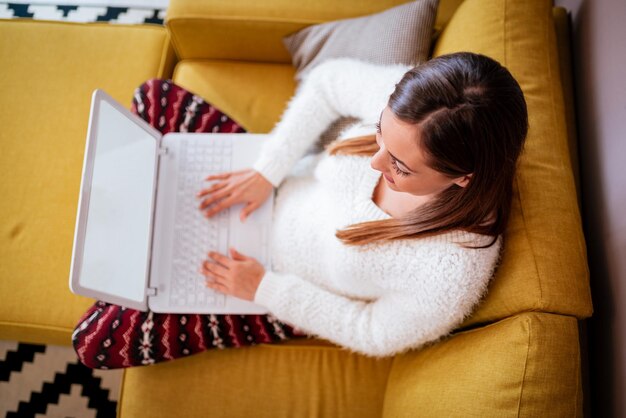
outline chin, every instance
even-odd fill
[[[387,183],[388,188],[389,188],[395,191],[401,191],[397,188],[396,184],[388,182]]]

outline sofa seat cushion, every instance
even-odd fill
[[[211,350],[176,361],[125,370],[118,409],[118,417],[267,417],[380,417],[382,410],[391,359],[373,359],[355,355],[315,339],[303,339],[275,344],[263,344],[251,347],[222,350]]]
[[[486,326],[459,333],[445,341],[426,348],[418,352],[410,352],[395,357],[387,383],[387,393],[384,405],[384,417],[538,417],[542,416],[559,417],[571,417],[582,416],[582,395],[578,325],[575,317],[542,313],[524,313]]]
[[[0,213],[2,231],[0,245],[0,338],[36,343],[70,344],[71,330],[93,300],[71,294],[68,284],[83,158],[92,91],[101,87],[124,105],[130,105],[134,89],[148,78],[169,76],[174,59],[164,27],[65,23],[25,20],[0,20],[0,62],[6,63],[0,75],[0,142],[3,148],[0,154]]]
[[[516,178],[511,219],[505,235],[505,250],[501,265],[484,302],[465,325],[493,321],[523,311],[530,310],[559,313],[585,318],[591,315],[592,309],[585,244],[568,144],[567,129],[552,4],[550,0],[523,2],[511,0],[466,0],[458,8],[439,38],[434,50],[434,56],[460,51],[470,51],[490,56],[509,69],[524,91],[529,113],[529,131]]]
[[[245,62],[218,60],[183,60],[177,64],[174,74],[173,82],[198,95],[231,117],[250,132],[257,133],[269,132],[278,121],[296,87],[294,79],[295,69],[289,64],[279,64],[252,62]]]
[[[141,416],[160,417],[182,416],[189,417],[297,417],[306,416],[403,417],[480,416],[495,417],[542,416],[549,409],[552,416],[574,416],[582,410],[577,320],[572,317],[541,313],[524,313],[487,326],[465,331],[418,351],[413,351],[391,358],[375,359],[355,354],[317,339],[300,339],[237,349],[213,350],[171,362],[125,370],[118,413],[120,418]],[[201,395],[189,388],[201,388]]]

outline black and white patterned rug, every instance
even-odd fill
[[[122,370],[92,370],[79,363],[72,347],[33,345],[0,340],[0,417],[12,418],[43,417],[89,417],[100,418],[115,417],[122,374]]]
[[[110,1],[106,4],[93,1],[75,1],[75,3],[58,1],[54,3],[44,0],[27,2],[0,2],[0,18],[29,18],[39,20],[52,20],[76,22],[104,22],[122,24],[157,24],[162,25],[164,21],[167,3],[163,1],[138,1],[122,3],[114,1]]]

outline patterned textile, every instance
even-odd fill
[[[166,12],[166,7],[162,5],[153,5],[147,2],[130,7],[123,7],[82,4],[53,4],[55,2],[45,2],[51,4],[42,4],[42,2],[24,3],[0,2],[0,18],[5,19],[15,18],[41,20],[47,20],[88,23],[93,22],[103,22],[115,24],[150,24],[163,25]]]
[[[171,80],[150,79],[135,90],[131,106],[131,112],[138,115],[164,134],[171,132],[207,132],[242,133],[246,131],[233,120],[216,108],[194,94],[174,84]]]
[[[93,370],[79,363],[71,347],[51,345],[46,346],[21,343],[13,341],[0,341],[0,417],[13,418],[36,418],[81,417],[106,418],[115,416],[121,382],[122,370]]]
[[[190,355],[212,348],[240,347],[281,341],[305,334],[279,321],[271,315],[209,315],[187,314],[162,314],[151,312],[143,312],[98,301],[81,318],[72,336],[74,348],[81,362],[91,368],[107,369],[146,365]],[[136,89],[130,109],[164,134],[170,132],[246,132],[243,128],[219,110],[202,99],[167,80],[151,79]]]

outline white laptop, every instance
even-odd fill
[[[201,201],[194,194],[214,183],[203,179],[211,174],[242,169],[253,165],[267,136],[263,134],[187,133],[171,133],[164,135],[99,89],[93,93],[79,200],[70,275],[70,288],[75,293],[135,309],[174,313],[211,313],[260,314],[268,312],[262,306],[209,289],[205,285],[206,277],[198,271],[210,250],[229,256],[228,248],[232,246],[242,253],[257,258],[268,270],[270,266],[269,234],[271,229],[273,195],[242,223],[239,217],[243,204],[235,205],[207,219],[199,208]]]

